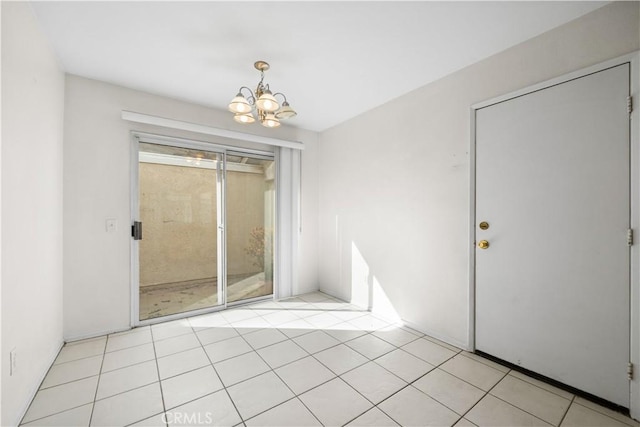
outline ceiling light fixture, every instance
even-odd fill
[[[295,117],[297,114],[290,106],[284,94],[280,93],[272,94],[268,84],[264,84],[264,72],[270,68],[269,64],[264,61],[256,61],[253,66],[261,73],[261,78],[254,92],[250,88],[243,86],[240,88],[238,94],[233,98],[228,107],[229,111],[234,112],[234,120],[239,123],[248,124],[255,122],[254,110],[257,117],[262,125],[269,128],[275,128],[280,126],[280,120]],[[282,104],[279,104],[276,98],[279,94],[283,99]],[[242,94],[244,89],[249,93]]]

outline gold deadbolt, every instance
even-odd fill
[[[481,221],[483,222],[480,222],[479,227],[481,230],[487,230],[489,227],[489,223],[485,221]]]
[[[482,249],[486,249],[490,246],[488,241],[486,240],[482,240],[478,242],[478,247]]]

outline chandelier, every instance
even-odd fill
[[[291,108],[284,94],[280,93],[273,94],[270,90],[269,85],[264,83],[264,72],[270,68],[269,64],[264,61],[256,61],[253,66],[262,74],[254,93],[250,88],[243,86],[240,88],[238,94],[233,98],[228,107],[229,111],[234,112],[234,120],[239,123],[248,124],[255,122],[256,117],[264,127],[275,128],[280,126],[280,120],[294,117],[298,114]],[[284,99],[281,106],[275,97],[279,95]],[[243,90],[247,91],[243,95]]]

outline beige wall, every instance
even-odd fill
[[[226,230],[227,248],[227,272],[230,276],[234,275],[255,273],[261,270],[253,264],[255,260],[244,251],[251,243],[250,233],[253,229],[259,227],[265,227],[265,211],[267,187],[265,175],[227,171],[227,191],[226,195],[227,205]]]
[[[591,65],[637,50],[639,46],[639,2],[614,2],[585,16],[432,83],[357,117],[321,133],[319,146],[320,182],[320,257],[319,278],[322,290],[334,295],[366,304],[374,297],[374,309],[384,306],[387,300],[399,316],[425,332],[460,346],[468,345],[470,309],[469,277],[470,169],[470,109],[473,104]]]
[[[143,225],[143,239],[140,243],[140,285],[144,286],[208,278],[217,276],[217,243],[216,170],[147,163],[140,163],[139,168],[140,202],[140,212]]]
[[[141,219],[143,223],[143,239],[140,243],[140,285],[144,286],[217,277],[217,219],[216,170],[209,169],[146,163],[140,163],[139,175]],[[245,249],[250,243],[250,231],[257,227],[264,227],[266,177],[262,174],[227,171],[227,269],[229,275],[256,273],[261,270],[254,265],[252,257],[246,254]]]
[[[62,227],[63,203],[63,124],[65,80],[50,45],[42,33],[28,3],[24,2],[1,2],[2,99],[1,172],[2,235],[1,254],[1,373],[1,426],[17,425],[62,345],[63,293],[62,253],[63,243]],[[17,369],[12,376],[9,372],[9,353],[13,348],[17,353]]]

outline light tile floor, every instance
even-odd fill
[[[566,392],[397,324],[393,324],[362,310],[318,292],[276,302],[265,302],[241,308],[160,324],[65,345],[41,386],[23,420],[23,426],[180,426],[184,425],[309,426],[393,426],[397,425],[478,426],[639,426],[634,420]]]

